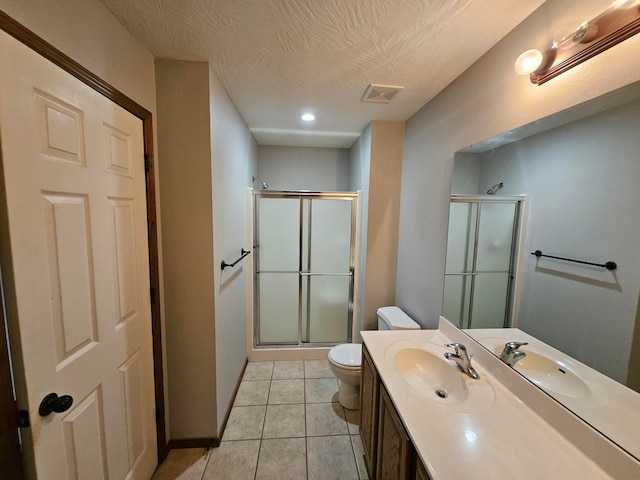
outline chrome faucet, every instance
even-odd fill
[[[503,350],[499,355],[500,359],[508,365],[512,367],[522,358],[526,357],[526,353],[517,349],[520,347],[528,344],[528,342],[507,342]]]
[[[462,372],[474,379],[480,379],[479,375],[475,369],[471,365],[470,355],[467,353],[467,349],[463,344],[459,343],[451,343],[446,345],[446,347],[452,347],[455,349],[455,353],[449,352],[443,353],[446,359],[454,361],[458,366]]]

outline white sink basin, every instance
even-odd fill
[[[565,396],[577,398],[584,398],[591,395],[591,390],[585,381],[583,381],[572,366],[563,360],[550,358],[550,354],[526,345],[518,349],[526,353],[527,356],[517,361],[513,368],[517,371],[525,376],[532,382],[547,391],[557,393]],[[499,356],[505,346],[503,345],[494,347],[494,353]]]
[[[433,343],[416,340],[403,340],[391,344],[385,354],[385,359],[391,368],[392,372],[408,386],[412,392],[432,401],[452,406],[467,412],[483,410],[493,405],[494,393],[486,378],[473,379],[462,373],[454,362],[445,359],[444,353],[452,350]]]
[[[406,382],[429,398],[441,400],[447,403],[455,403],[463,401],[468,397],[468,390],[458,368],[442,358],[422,348],[408,347],[397,351],[394,357],[395,368]]]

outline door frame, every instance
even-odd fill
[[[155,174],[155,164],[152,113],[40,37],[10,17],[4,12],[0,10],[0,29],[36,52],[54,64],[142,121],[144,147],[149,260],[150,276],[153,356],[154,374],[156,431],[158,456],[158,463],[162,463],[168,452],[166,431],[161,323],[159,261],[157,224]],[[4,357],[0,345],[0,378],[4,377],[4,372],[12,372],[8,356]],[[16,415],[15,403],[12,407],[1,403],[0,416]],[[18,452],[21,446],[17,442]],[[12,411],[4,411],[8,407]]]
[[[4,296],[2,286],[2,279],[0,275],[0,470],[10,478],[23,478],[24,474],[21,453],[21,448],[18,433],[18,424],[17,407],[15,402],[9,349],[8,348],[5,315]]]

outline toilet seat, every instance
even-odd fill
[[[347,370],[359,370],[361,366],[362,348],[362,344],[354,343],[343,344],[338,345],[330,349],[328,356],[329,360],[337,366]]]

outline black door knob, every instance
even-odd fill
[[[58,396],[56,393],[50,393],[43,399],[39,407],[39,414],[44,417],[47,416],[53,412],[59,413],[63,412],[67,410],[71,407],[73,403],[73,399],[71,396],[67,395]]]

